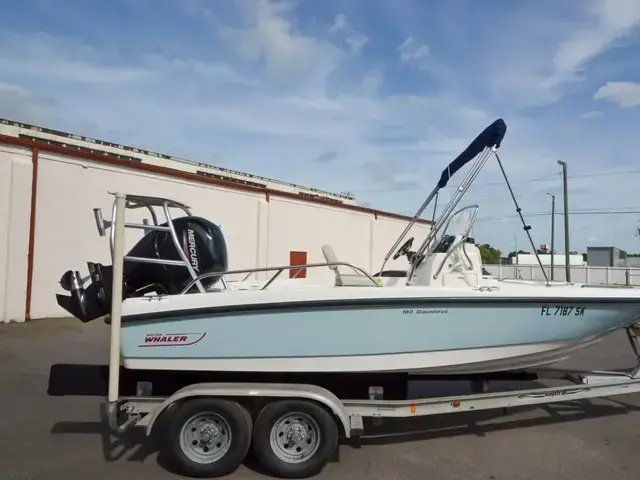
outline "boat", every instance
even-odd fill
[[[467,375],[526,370],[558,362],[619,329],[629,329],[640,321],[640,294],[639,289],[548,281],[538,282],[496,279],[484,273],[480,251],[470,234],[479,208],[475,204],[456,210],[459,202],[489,158],[496,158],[532,246],[533,242],[498,154],[507,126],[500,118],[488,126],[442,172],[439,181],[389,251],[376,274],[350,263],[341,261],[331,245],[319,245],[327,262],[302,265],[230,270],[225,235],[213,221],[192,214],[190,207],[172,199],[115,192],[111,220],[105,220],[100,209],[93,209],[99,235],[108,236],[113,265],[87,261],[88,275],[70,269],[62,275],[60,286],[69,293],[56,294],[58,304],[81,322],[115,318],[121,323],[121,337],[117,344],[124,369],[142,370],[232,372],[351,373],[398,372],[435,375]],[[419,246],[413,251],[413,237],[403,242],[414,223],[459,170],[471,163],[471,167]],[[287,270],[329,268],[333,273],[331,282],[311,283],[279,278]],[[126,223],[125,212],[131,209],[148,209],[153,223]],[[123,248],[125,229],[144,229],[144,235],[125,256]],[[448,234],[451,220],[470,213],[469,225],[462,233]],[[407,259],[405,270],[384,270],[390,257]],[[172,210],[182,211],[183,216],[173,218]],[[159,224],[156,208],[166,219]]]

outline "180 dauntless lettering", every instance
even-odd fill
[[[405,309],[401,312],[405,315],[418,315],[439,314],[444,314],[448,313],[448,309]]]

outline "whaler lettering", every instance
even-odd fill
[[[145,334],[138,347],[176,347],[196,345],[198,343],[205,337],[206,333],[165,333],[156,332]]]
[[[187,342],[187,336],[179,335],[173,335],[175,336],[167,335],[147,335],[145,338],[145,343],[168,343]]]

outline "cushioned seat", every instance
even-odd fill
[[[339,266],[335,264],[338,260],[333,249],[330,245],[322,245],[322,251],[327,263],[332,263],[335,265],[330,265],[329,268],[334,271],[335,277],[335,285],[338,286],[376,287],[377,285],[369,278],[365,275],[359,273],[345,266],[342,267],[350,270],[355,273],[340,273]]]

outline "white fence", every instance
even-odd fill
[[[570,281],[577,283],[601,284],[640,285],[640,268],[636,267],[604,267],[582,266],[570,266]],[[494,264],[483,265],[486,270],[494,276],[500,278],[514,279],[519,278],[527,280],[544,280],[544,276],[539,266],[528,265]],[[564,265],[554,265],[553,279],[556,281],[566,281]],[[549,279],[551,279],[551,267],[544,267]]]

